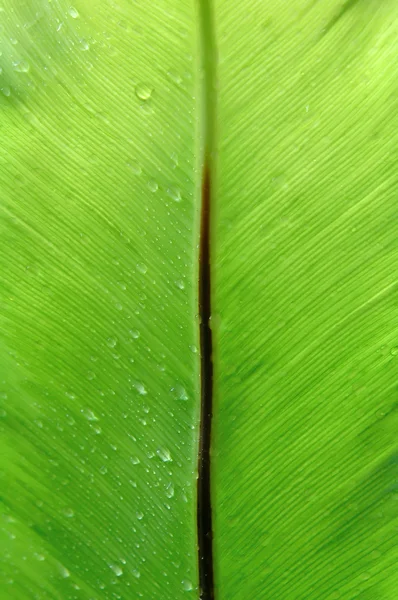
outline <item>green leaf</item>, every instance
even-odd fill
[[[197,301],[197,256],[198,212],[196,171],[199,159],[198,70],[193,56],[198,42],[191,3],[171,2],[132,4],[128,2],[56,2],[38,1],[30,3],[8,2],[2,13],[1,175],[2,204],[1,255],[2,288],[1,385],[4,430],[2,452],[4,506],[2,587],[9,599],[126,598],[177,598],[197,585],[196,520],[195,514],[199,371]]]
[[[219,2],[215,3],[219,55],[219,158],[214,223],[215,386],[213,475],[215,551],[219,599],[268,598],[273,600],[394,599],[398,585],[396,530],[397,520],[397,342],[398,338],[397,231],[398,86],[396,60],[398,25],[398,4],[391,2],[266,2]]]
[[[260,2],[256,0],[145,0],[5,1],[0,9],[0,188],[1,192],[0,259],[1,280],[0,355],[2,508],[0,585],[8,600],[178,599],[199,597],[196,509],[201,384],[198,296],[201,183],[204,158],[211,159],[211,275],[214,381],[211,469],[215,600],[395,600],[398,585],[396,532],[398,303],[397,298],[397,188],[398,106],[397,65],[398,5],[392,0],[301,0]]]

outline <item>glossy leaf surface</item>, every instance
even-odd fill
[[[219,156],[214,233],[214,304],[216,331],[213,482],[218,599],[262,598],[291,600],[373,598],[393,600],[397,589],[396,501],[397,461],[397,336],[398,332],[397,275],[397,195],[398,95],[397,62],[398,6],[392,2],[257,2],[219,2],[215,3],[219,57]]]
[[[2,466],[4,499],[2,588],[9,599],[128,598],[176,599],[197,585],[195,514],[198,406],[197,241],[197,184],[195,176],[200,146],[196,92],[199,72],[192,58],[197,46],[191,2],[122,3],[104,2],[50,2],[36,0],[31,3],[7,2],[2,14],[1,81],[1,170],[2,225],[1,240],[2,304],[1,386],[3,410]]]
[[[171,599],[198,598],[196,515],[196,486],[200,407],[198,288],[198,254],[203,146],[212,139],[211,269],[214,391],[211,470],[216,600],[338,600],[394,600],[398,586],[396,533],[397,267],[398,8],[395,2],[319,0],[194,2],[190,0],[81,0],[72,6],[63,0],[4,1],[1,12],[0,99],[1,286],[0,353],[2,505],[0,587],[11,600]],[[215,65],[216,88],[210,87],[209,64]]]

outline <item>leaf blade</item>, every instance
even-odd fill
[[[198,369],[196,307],[197,140],[196,69],[191,59],[196,43],[191,3],[139,4],[103,2],[49,3],[37,1],[28,7],[9,2],[4,38],[5,45],[2,125],[6,132],[1,150],[3,206],[2,265],[5,310],[2,321],[2,358],[5,421],[4,452],[6,522],[2,532],[7,556],[3,576],[9,598],[24,598],[37,593],[43,598],[70,598],[80,587],[82,597],[144,594],[148,597],[178,598],[197,585],[195,492],[198,409]]]
[[[397,332],[396,239],[396,71],[388,59],[394,51],[398,17],[394,4],[354,3],[338,18],[340,3],[235,4],[216,2],[220,67],[218,194],[214,229],[215,385],[213,471],[215,570],[219,598],[394,598],[396,585],[393,496],[395,465],[394,415],[396,367],[390,349],[394,347]]]

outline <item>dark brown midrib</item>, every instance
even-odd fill
[[[212,333],[210,325],[211,309],[210,243],[210,223],[211,185],[209,157],[205,156],[202,178],[202,199],[199,256],[199,306],[200,328],[201,376],[201,414],[199,448],[198,481],[197,514],[200,599],[205,600],[214,600],[214,593],[212,523],[210,461],[211,428],[212,420],[213,388]]]
[[[200,600],[214,600],[214,569],[211,490],[211,439],[213,396],[213,345],[211,325],[211,316],[212,312],[211,301],[212,284],[211,277],[211,220],[214,201],[214,181],[216,149],[216,71],[217,59],[212,0],[197,0],[200,48],[199,63],[200,73],[202,117],[201,140],[202,153],[200,238],[199,243],[199,304],[200,334],[201,408],[199,442],[197,502],[198,570],[199,572]]]

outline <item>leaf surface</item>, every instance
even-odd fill
[[[397,588],[396,499],[397,465],[397,192],[398,94],[396,57],[398,25],[398,6],[392,2],[226,2],[215,0],[216,32],[219,55],[219,154],[214,229],[214,265],[215,381],[213,457],[214,521],[217,597],[221,600],[252,598],[295,600],[395,598]]]
[[[136,598],[175,600],[197,586],[196,519],[195,513],[199,371],[197,305],[197,234],[198,208],[196,171],[199,153],[196,49],[197,41],[192,2],[118,3],[108,1],[52,2],[37,0],[30,3],[8,1],[2,13],[1,91],[0,95],[2,140],[0,152],[2,312],[1,325],[2,458],[4,503],[2,588],[9,599]]]
[[[368,600],[395,600],[397,586],[396,504],[397,457],[397,172],[398,112],[397,65],[398,8],[394,0],[303,0],[281,1],[100,0],[19,2],[6,0],[1,9],[0,101],[1,279],[0,354],[2,505],[0,586],[10,600],[175,599],[199,596],[196,520],[197,468],[200,421],[200,370],[198,298],[200,216],[203,155],[211,159],[211,287],[214,377],[211,472],[216,600]]]

